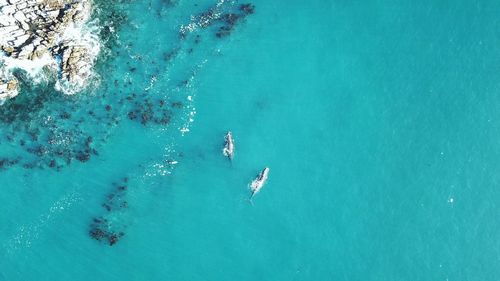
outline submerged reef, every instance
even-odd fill
[[[88,31],[85,25],[89,19],[91,7],[89,0],[0,0],[0,48],[1,52],[0,61],[0,100],[17,96],[19,88],[17,81],[11,74],[13,69],[20,68],[30,72],[38,71],[42,68],[47,68],[56,73],[58,78],[55,86],[60,90],[70,93],[84,88],[91,73],[95,58],[99,51],[99,42],[94,34]]]
[[[106,195],[104,202],[101,205],[105,213],[100,216],[93,217],[90,226],[89,235],[91,238],[101,242],[106,243],[112,246],[115,244],[125,235],[126,225],[120,224],[118,218],[124,209],[128,208],[128,204],[125,197],[128,189],[128,178],[124,177],[119,183],[113,183],[113,189],[110,193]]]

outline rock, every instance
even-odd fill
[[[81,83],[80,79],[86,80],[90,74],[91,68],[91,64],[89,55],[85,46],[77,45],[73,46],[70,46],[62,50],[61,55],[62,60],[61,69],[62,74],[64,79],[70,82],[75,83]]]
[[[6,81],[0,81],[0,102],[9,98],[15,97],[17,94],[17,81],[15,80],[10,80]]]
[[[1,104],[7,99],[14,97],[18,94],[18,81],[12,76],[8,74],[0,72],[0,104]]]

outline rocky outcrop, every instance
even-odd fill
[[[0,0],[0,48],[5,58],[23,61],[35,61],[40,58],[47,56],[51,58],[43,60],[43,64],[59,72],[58,77],[65,83],[71,85],[82,86],[90,74],[93,63],[90,47],[96,44],[89,44],[81,34],[83,26],[89,18],[90,10],[90,0]],[[0,82],[7,87],[0,86],[0,98],[14,96],[16,82],[7,83],[5,77],[0,76]],[[0,58],[0,67],[2,64],[2,58]]]
[[[0,101],[6,99],[11,98],[17,95],[18,85],[17,80],[13,79],[5,80],[0,77]]]
[[[91,74],[92,68],[92,58],[89,53],[87,47],[84,45],[73,45],[72,42],[65,42],[59,47],[54,48],[54,53],[56,53],[59,61],[59,66],[60,78],[64,81],[78,88],[84,87],[86,81]]]

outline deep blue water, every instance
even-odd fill
[[[52,91],[52,85],[33,85],[25,76],[21,95],[0,107],[0,207],[0,280],[406,280],[498,280],[500,276],[500,229],[498,221],[500,196],[500,75],[500,6],[494,1],[258,1],[251,15],[239,9],[244,2],[186,1],[137,0],[96,3],[95,18],[99,18],[105,47],[96,69],[101,79],[88,91],[71,97]],[[266,166],[270,167],[269,181],[250,203],[248,183]],[[231,163],[222,154],[223,136],[230,129],[236,140],[236,155]],[[190,32],[180,26],[201,22],[210,14],[214,19]]]

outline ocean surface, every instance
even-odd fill
[[[252,6],[240,7],[248,2],[205,0],[127,0],[113,1],[95,0],[94,25],[99,26],[103,47],[95,70],[98,76],[85,92],[69,96],[53,90],[53,81],[35,84],[21,71],[15,75],[23,83],[20,95],[0,106],[0,281],[28,280],[394,280],[500,280],[500,7],[497,1],[395,1],[389,0],[343,1],[251,0]],[[270,168],[268,182],[250,203],[248,185],[265,166]],[[222,155],[225,133],[232,130],[237,149],[232,162]]]

